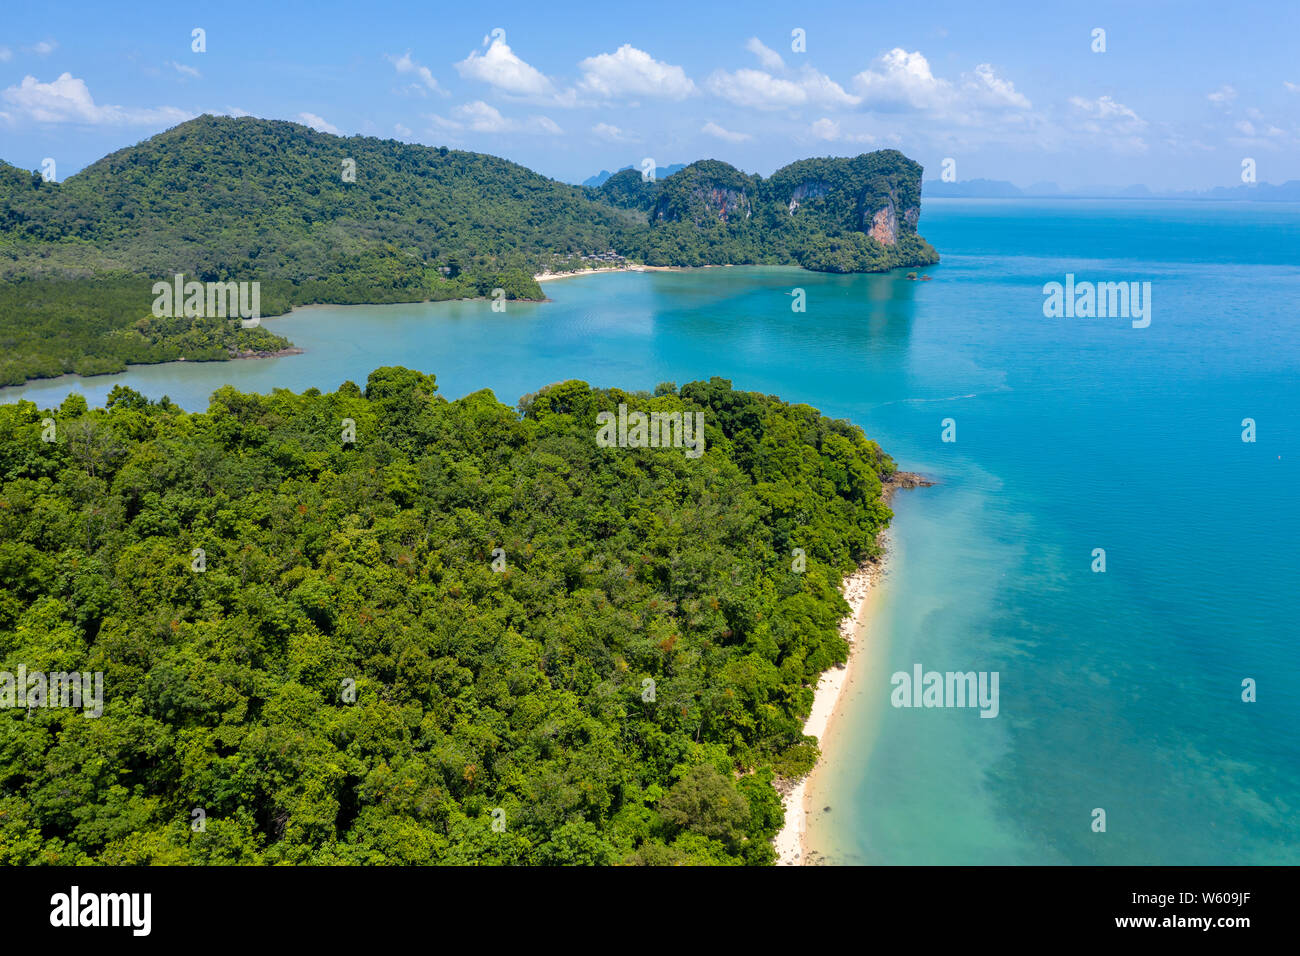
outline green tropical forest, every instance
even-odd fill
[[[876,271],[935,263],[938,254],[916,233],[922,167],[892,149],[848,159],[809,160],[786,167],[766,180],[709,159],[647,184],[636,169],[619,172],[597,188],[565,185],[495,156],[361,136],[337,137],[292,122],[204,115],[116,152],[59,183],[0,162],[0,386],[70,373],[89,375],[120,372],[129,364],[178,360],[215,361],[290,348],[283,338],[212,316],[165,320],[151,314],[151,285],[179,274],[198,282],[257,281],[262,285],[262,315],[273,316],[305,303],[368,304],[488,297],[499,289],[506,299],[544,299],[534,274],[592,265],[596,256],[652,265],[793,264],[833,272]],[[883,212],[888,220],[879,237],[872,236],[873,217]]]
[[[774,780],[807,772],[818,750],[801,732],[819,673],[848,657],[837,623],[849,608],[836,589],[844,573],[880,552],[878,537],[892,515],[880,494],[895,465],[858,427],[718,379],[631,393],[566,380],[505,406],[486,390],[447,402],[432,375],[390,366],[332,392],[245,394],[223,386],[200,414],[116,386],[102,410],[74,394],[48,411],[25,401],[0,406],[0,670],[103,672],[103,715],[53,708],[0,710],[0,864],[770,864],[783,810]],[[596,417],[623,404],[642,412],[702,412],[707,446],[698,460],[675,448],[601,447]]]

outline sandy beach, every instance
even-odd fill
[[[624,266],[604,268],[596,268],[556,272],[550,272],[535,274],[534,278],[538,283],[560,279],[598,274],[620,272],[687,271],[694,267],[668,266],[658,266],[634,264]],[[694,268],[721,268],[721,266],[702,266]]]
[[[878,561],[865,563],[841,582],[841,592],[852,611],[840,623],[840,632],[850,645],[848,663],[823,672],[814,693],[814,702],[803,729],[805,735],[817,737],[820,746],[824,746],[827,731],[851,678],[860,647],[859,636],[867,615],[868,599],[884,570],[887,557]],[[778,865],[803,865],[808,861],[805,841],[809,811],[808,774],[784,793],[785,824],[774,840]],[[883,497],[887,505],[899,489],[929,487],[934,483],[924,476],[909,472],[896,472],[884,486]],[[887,545],[888,531],[880,542]]]
[[[641,271],[636,267],[613,267],[609,268],[597,268],[578,270],[534,274],[534,278],[538,283],[580,276],[627,271]]]
[[[822,674],[815,690],[813,706],[803,728],[804,734],[822,739],[833,716],[851,672],[858,648],[858,631],[865,619],[868,597],[883,566],[877,561],[864,564],[842,581],[841,592],[853,611],[840,622],[840,633],[850,644],[849,660],[844,666],[832,668]],[[785,824],[774,840],[778,858],[777,865],[802,865],[806,854],[804,843],[809,809],[807,805],[809,776],[805,776],[784,795]]]

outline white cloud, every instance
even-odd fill
[[[931,128],[946,142],[944,148],[955,148],[953,137],[957,128],[981,138],[998,131],[1041,131],[1043,120],[1032,113],[1032,103],[1010,80],[1000,76],[991,64],[981,63],[954,81],[935,75],[927,59],[921,52],[895,48],[877,58],[872,67],[856,75],[851,83],[865,109],[881,113],[911,114],[943,125],[944,129]]]
[[[656,60],[647,53],[628,44],[624,44],[613,53],[604,53],[583,60],[578,64],[584,75],[577,86],[584,92],[607,98],[630,96],[659,97],[680,100],[695,92],[695,85],[682,68]]]
[[[841,128],[839,123],[826,117],[822,117],[809,126],[809,133],[813,138],[829,142],[839,141],[855,143],[870,143],[875,142],[875,137],[864,133],[857,134],[845,133]]]
[[[1295,83],[1288,81],[1284,81],[1283,84],[1288,91],[1295,93],[1300,91],[1300,84]]]
[[[542,73],[518,57],[501,37],[491,41],[485,52],[473,51],[466,59],[455,64],[457,71],[464,77],[485,82],[503,92],[524,96],[542,96],[554,93],[554,83]]]
[[[860,97],[850,94],[827,76],[810,67],[805,67],[799,75],[798,81],[807,94],[809,103],[823,106],[844,108],[856,106],[862,101]]]
[[[1004,107],[1025,110],[1031,109],[1032,105],[1028,98],[1016,91],[1012,81],[998,77],[990,64],[979,64],[973,74],[966,74],[963,78],[963,89],[971,105],[989,107]]]
[[[318,131],[335,135],[342,135],[341,130],[318,115],[307,112],[298,113],[297,119],[304,124]]]
[[[477,132],[503,132],[510,128],[510,122],[495,108],[483,101],[474,102],[455,107],[452,112],[455,119],[445,120],[441,117],[435,117],[436,121],[455,129],[467,128]]]
[[[12,59],[12,50],[7,47],[0,47],[0,62],[7,62]]]
[[[412,135],[412,130],[400,123],[396,123],[394,126],[394,131],[399,137],[406,138],[410,138]]]
[[[404,75],[411,74],[415,75],[427,90],[441,93],[446,95],[429,69],[413,60],[409,50],[400,57],[390,55],[386,56],[393,64],[397,72]]]
[[[746,49],[757,57],[762,67],[771,72],[783,71],[785,67],[782,57],[775,51],[767,47],[756,37],[751,37],[746,44]]]
[[[57,47],[57,42],[52,40],[45,40],[25,49],[40,56],[46,56],[53,52]]]
[[[1245,113],[1251,120],[1251,132],[1247,135],[1256,135],[1270,139],[1281,139],[1287,136],[1286,130],[1272,124],[1259,107],[1249,107]]]
[[[173,67],[178,72],[186,76],[197,78],[201,77],[200,71],[196,68],[181,64],[175,61],[170,61],[169,65]]]
[[[713,94],[741,106],[762,109],[783,109],[802,105],[807,99],[807,93],[797,84],[788,80],[776,77],[759,70],[745,68],[730,73],[720,70],[713,73],[707,81],[707,87]]]
[[[738,143],[750,140],[754,138],[749,134],[727,130],[714,122],[709,121],[701,128],[701,132],[707,135],[732,143]]]
[[[169,106],[147,109],[139,109],[110,105],[99,105],[95,103],[84,81],[66,72],[50,83],[42,83],[33,76],[27,74],[19,85],[9,87],[3,91],[3,99],[14,108],[20,116],[42,123],[83,123],[101,125],[127,125],[172,124],[189,118],[194,114]]]
[[[1146,123],[1134,110],[1113,100],[1111,96],[1105,95],[1091,101],[1081,97],[1071,97],[1069,102],[1079,110],[1099,120],[1105,120],[1133,128],[1146,127]]]
[[[838,124],[828,118],[821,118],[812,124],[810,131],[814,137],[828,141],[832,141],[840,138],[841,132]]]
[[[435,123],[444,129],[469,131],[481,133],[526,132],[560,135],[564,132],[554,121],[544,116],[534,116],[522,122],[505,117],[494,107],[482,100],[454,107],[451,117],[431,116]]]
[[[1229,85],[1225,85],[1206,96],[1212,102],[1224,104],[1228,103],[1237,98],[1237,92],[1233,86]]]
[[[1227,137],[1227,142],[1234,147],[1275,149],[1282,148],[1290,148],[1300,138],[1271,122],[1261,109],[1254,107],[1248,107],[1245,112],[1247,118],[1236,121],[1230,128],[1240,135]]]
[[[1146,151],[1147,145],[1141,134],[1149,124],[1134,111],[1106,94],[1094,100],[1076,96],[1069,99],[1075,110],[1075,125],[1085,131],[1101,138],[1120,151]]]
[[[600,122],[592,127],[592,133],[602,139],[613,142],[635,142],[636,138],[617,126],[608,123]]]
[[[768,110],[795,108],[808,104],[843,108],[857,105],[861,99],[850,94],[827,76],[810,67],[806,67],[795,77],[778,77],[763,71],[747,68],[729,72],[718,70],[711,75],[706,84],[710,92],[739,106]]]
[[[908,52],[901,48],[895,48],[879,57],[875,69],[866,70],[854,76],[853,85],[869,107],[886,111],[906,109],[937,109],[950,102],[953,94],[952,84],[933,75],[927,59],[918,51]]]

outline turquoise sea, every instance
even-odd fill
[[[859,422],[906,469],[926,472],[940,484],[897,496],[890,570],[874,600],[865,661],[815,782],[810,846],[828,862],[1201,864],[1300,863],[1300,490],[1300,205],[1242,203],[928,200],[920,230],[944,255],[928,283],[891,276],[826,276],[783,267],[598,275],[545,284],[552,303],[510,305],[503,315],[478,302],[373,307],[314,307],[266,322],[307,354],[268,360],[141,367],[119,376],[60,380],[0,391],[0,401],[25,397],[50,407],[74,389],[98,405],[117,382],[196,410],[223,383],[249,390],[333,388],[380,365],[403,364],[434,373],[448,398],[489,387],[506,403],[549,382],[572,378],[633,389],[716,376]],[[895,709],[888,676],[919,663],[928,671],[998,671],[1000,715],[982,720],[973,709]],[[1044,318],[1042,286],[1069,273],[1078,280],[1151,282],[1152,316],[1147,329],[1122,318]],[[806,291],[807,312],[790,310],[795,287]],[[1257,702],[1242,702],[1245,679],[1256,681]],[[1106,573],[1092,572],[1096,548],[1105,549]],[[1096,808],[1106,810],[1106,832],[1092,831]],[[954,420],[956,442],[941,441],[945,418]],[[1254,419],[1257,441],[1241,441],[1246,418]]]

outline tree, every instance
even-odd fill
[[[729,777],[723,776],[710,764],[699,764],[689,768],[679,781],[668,791],[660,802],[660,812],[673,831],[688,830],[722,842],[731,849],[738,847],[744,838],[750,821],[750,810],[748,802]]]

